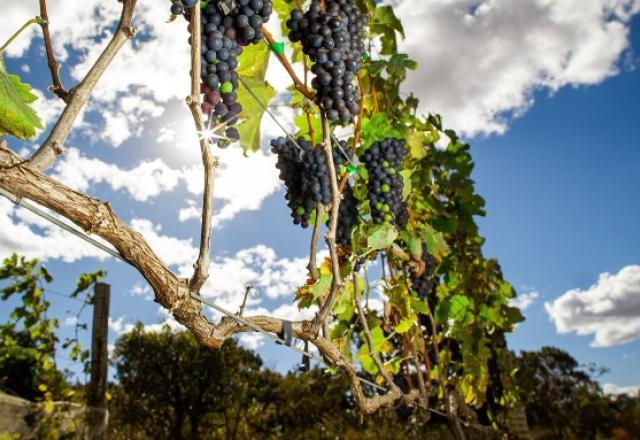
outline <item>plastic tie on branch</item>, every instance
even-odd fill
[[[366,51],[365,50],[362,54],[362,57],[364,61],[369,61],[370,59],[370,54]]]
[[[309,372],[310,370],[310,365],[311,359],[308,355],[303,353],[302,357],[302,361],[298,369],[301,372]],[[304,351],[307,352],[309,351],[309,347],[308,342],[306,339],[304,342]]]
[[[282,332],[282,334],[277,335],[284,341],[284,345],[291,347],[292,345],[292,339],[293,329],[292,322],[287,320],[283,320],[282,323],[283,327]],[[275,343],[282,344],[281,342],[277,341]]]
[[[276,42],[269,44],[269,48],[275,53],[278,55],[283,55],[285,50],[285,43],[281,41],[280,42]]]
[[[236,3],[235,0],[223,0],[218,2],[218,8],[225,14],[223,15],[227,15],[236,7]]]
[[[357,167],[353,165],[349,164],[347,167],[347,171],[349,175],[354,175],[356,173],[357,169]]]

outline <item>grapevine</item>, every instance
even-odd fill
[[[286,325],[292,336],[315,346],[333,370],[346,372],[358,410],[367,415],[383,407],[399,407],[405,416],[430,408],[446,414],[452,423],[459,423],[456,407],[484,407],[488,395],[493,409],[512,403],[514,396],[504,335],[524,318],[509,302],[515,294],[496,261],[485,257],[475,217],[484,215],[484,202],[474,189],[470,149],[435,115],[420,115],[417,98],[399,93],[408,71],[418,67],[406,54],[398,53],[398,38],[405,32],[390,6],[351,0],[313,0],[306,2],[259,0],[171,0],[170,11],[173,17],[183,17],[200,29],[189,28],[192,53],[191,96],[201,93],[202,103],[192,96],[187,100],[200,134],[203,121],[212,129],[205,132],[221,147],[239,139],[238,121],[258,120],[254,142],[242,143],[245,150],[260,148],[259,124],[272,99],[265,77],[271,50],[294,82],[283,105],[294,108],[297,134],[273,139],[270,143],[293,223],[307,229],[316,214],[307,281],[295,291],[298,307],[318,307],[314,320],[293,323],[271,316],[229,316],[213,324],[202,311],[200,291],[208,275],[211,222],[212,191],[216,162],[210,155],[208,140],[200,141],[205,179],[200,251],[192,279],[180,278],[161,262],[149,244],[114,213],[111,207],[63,185],[43,172],[60,154],[69,130],[57,129],[29,161],[20,160],[3,142],[0,146],[0,187],[18,199],[29,198],[104,239],[151,283],[157,301],[193,332],[201,344],[215,349],[234,334],[257,330],[281,335]],[[131,23],[136,0],[122,0],[123,15],[112,44],[98,67],[68,97],[69,105],[63,114],[72,121],[95,84],[122,42],[136,34]],[[294,51],[283,50],[264,26],[272,17],[274,6]],[[374,271],[383,275],[372,283],[362,281],[360,269],[372,265],[378,255],[385,258]],[[316,265],[317,238],[326,226],[324,237],[330,256]],[[26,130],[16,131],[8,123],[9,135],[32,137],[40,120],[35,117]],[[385,388],[379,395],[360,383],[361,372]],[[23,115],[30,103],[26,85],[19,83]],[[363,56],[366,47],[380,46],[374,55]],[[295,74],[294,64],[305,72],[304,83]],[[348,131],[348,141],[337,141],[338,131]],[[384,303],[379,309],[367,306],[381,298]],[[251,94],[257,103],[243,100],[243,91]],[[314,133],[322,131],[322,143],[316,144]],[[253,91],[243,85],[251,75]]]

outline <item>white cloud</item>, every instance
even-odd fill
[[[125,189],[135,200],[145,201],[151,197],[155,197],[164,192],[173,190],[185,175],[193,171],[187,169],[179,170],[171,168],[160,159],[156,159],[152,161],[143,161],[134,168],[128,170],[124,170],[115,165],[108,164],[98,159],[93,159],[83,156],[76,148],[72,148],[56,163],[52,177],[69,186],[79,191],[87,191],[91,184],[106,182],[115,190]]]
[[[216,175],[215,197],[224,201],[224,205],[220,211],[215,213],[214,224],[219,227],[223,222],[231,220],[239,213],[243,211],[254,211],[259,209],[263,201],[280,187],[280,182],[275,168],[276,160],[275,155],[261,151],[245,157],[239,148],[231,148],[220,152],[221,165]]]
[[[607,347],[633,341],[640,338],[640,266],[633,265],[622,268],[617,274],[604,273],[600,275],[597,283],[586,290],[574,289],[563,294],[551,303],[546,302],[545,307],[558,332],[563,333],[575,332],[579,335],[586,335],[593,334],[594,338],[591,345],[595,347]]]
[[[617,395],[626,394],[632,396],[640,396],[640,385],[623,387],[615,384],[609,383],[605,383],[602,387],[605,394],[613,395]]]
[[[65,320],[65,326],[75,326],[78,322],[78,317],[76,316],[67,316]]]
[[[505,132],[511,116],[522,115],[533,103],[533,92],[541,89],[553,92],[562,87],[594,85],[617,73],[621,55],[629,44],[629,18],[640,11],[640,0],[462,0],[392,0],[403,23],[408,38],[400,46],[419,62],[419,69],[409,75],[405,90],[416,92],[425,110],[442,113],[447,125],[469,135]]]
[[[535,291],[524,293],[520,293],[517,297],[510,300],[509,305],[513,307],[516,307],[523,311],[530,307],[539,297],[539,292]]]
[[[153,291],[149,284],[145,284],[138,282],[130,289],[129,293],[133,296],[142,296],[144,299],[149,301],[153,299]]]
[[[33,104],[35,110],[39,117],[40,117],[45,128],[49,127],[51,123],[57,119],[62,112],[66,104],[62,100],[48,92],[44,93],[34,87],[33,92],[38,98]],[[80,124],[83,119],[83,112],[78,117],[76,123]]]
[[[247,349],[254,350],[264,345],[265,339],[265,335],[258,333],[246,333],[239,336],[238,338],[241,344],[247,348]]]
[[[187,207],[180,209],[179,214],[179,219],[181,222],[185,222],[189,220],[197,219],[201,219],[201,208],[199,208],[194,200],[187,200]]]
[[[70,148],[54,167],[52,177],[79,191],[87,191],[92,184],[105,183],[115,190],[126,190],[136,201],[144,201],[175,189],[181,183],[185,183],[187,191],[193,195],[200,195],[203,187],[203,174],[201,165],[195,165],[178,169],[172,168],[161,159],[146,160],[127,170],[95,158],[88,158],[75,148]],[[278,190],[280,183],[275,167],[275,157],[267,152],[260,151],[245,157],[240,148],[230,148],[218,152],[220,163],[216,173],[214,196],[217,201],[222,201],[222,208],[214,213],[214,226],[218,228],[241,212],[258,210],[266,198]],[[179,213],[179,219],[183,221],[201,216],[199,210],[194,203],[189,202],[188,206]]]
[[[297,288],[305,282],[307,274],[306,266],[308,262],[306,258],[278,258],[274,250],[263,245],[258,245],[252,248],[242,250],[232,256],[216,257],[211,262],[209,279],[203,289],[203,296],[224,301],[227,307],[236,310],[242,302],[246,285],[256,285],[256,291],[249,297],[248,306],[259,304],[264,297],[271,299],[287,296],[292,297]]]
[[[23,208],[19,208],[3,197],[0,197],[0,259],[4,258],[15,252],[28,258],[53,259],[59,259],[66,262],[73,262],[83,258],[91,257],[103,260],[109,257],[105,252],[96,248],[77,237],[48,222]],[[99,241],[98,237],[93,237]]]
[[[119,336],[120,336],[131,331],[136,326],[132,323],[126,323],[127,317],[125,316],[121,316],[116,319],[114,319],[111,317],[108,318],[108,328]]]
[[[158,105],[174,99],[184,100],[188,93],[189,85],[189,48],[187,42],[186,21],[178,20],[174,23],[166,23],[170,12],[151,1],[139,1],[134,16],[134,24],[138,29],[138,36],[125,44],[95,87],[88,109],[102,115],[103,122],[101,126],[91,123],[84,125],[91,133],[100,135],[117,146],[132,136],[140,136],[146,127],[144,122],[163,113],[163,108]],[[77,82],[81,80],[110,40],[121,11],[121,3],[114,1],[87,0],[80,8],[74,0],[59,0],[48,5],[51,35],[57,57],[66,71],[65,63],[71,53],[79,54],[80,62],[70,67],[70,75]],[[3,6],[3,12],[0,18],[0,40],[4,41],[18,26],[39,13],[37,5],[25,2],[12,2]],[[7,55],[13,57],[24,56],[32,41],[41,46],[40,31],[37,26],[33,26],[9,47]]]
[[[174,237],[161,234],[161,227],[155,225],[149,220],[136,218],[131,221],[131,227],[140,233],[144,237],[151,247],[165,264],[177,266],[191,266],[195,261],[198,254],[198,250],[193,244],[192,239],[181,239]]]
[[[297,304],[291,303],[287,304],[284,304],[275,309],[271,314],[273,316],[282,319],[293,321],[309,320],[313,318],[318,310],[317,306],[313,306],[309,308],[301,309],[298,308]]]

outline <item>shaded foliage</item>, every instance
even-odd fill
[[[231,340],[219,351],[202,349],[189,332],[174,333],[167,327],[156,333],[146,333],[140,325],[117,342],[115,365],[120,383],[112,385],[111,415],[110,420],[111,438],[141,439],[146,438],[208,438],[233,439],[252,438],[356,439],[453,438],[445,419],[432,413],[429,422],[399,408],[379,412],[361,420],[344,377],[315,368],[308,373],[290,373],[283,375],[263,368],[260,358]],[[637,438],[640,433],[640,399],[627,396],[612,397],[604,395],[591,375],[600,370],[593,368],[585,370],[567,353],[557,348],[546,347],[536,352],[525,352],[514,358],[520,397],[525,404],[528,419],[536,438],[611,438],[628,439]],[[468,430],[468,438],[500,438],[498,434]],[[224,368],[233,364],[239,368]]]
[[[552,347],[543,347],[538,352],[523,351],[517,358],[518,371],[516,376],[521,402],[525,405],[528,421],[537,438],[559,438],[574,439],[597,438],[640,438],[640,399],[623,395],[614,398],[603,394],[595,378],[605,370],[592,366],[582,366],[568,353],[560,349]]]

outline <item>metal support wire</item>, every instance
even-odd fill
[[[291,140],[301,153],[304,152],[297,142],[293,137],[280,122],[276,116],[270,111],[269,106],[262,102],[259,97],[255,94],[251,88],[246,82],[246,81],[239,76],[239,80],[259,106],[266,112],[279,127],[283,131],[287,138]],[[356,166],[352,159],[346,153],[340,144],[339,139],[332,132],[331,135],[333,142],[338,148],[344,157],[350,164]]]
[[[275,115],[271,111],[268,106],[260,100],[260,99],[253,91],[246,81],[239,76],[238,78],[240,83],[246,88],[249,93],[258,104],[272,119],[279,127],[283,131],[287,138],[291,140],[302,154],[303,150],[294,138],[289,133],[287,129],[283,126]]]
[[[263,329],[257,325],[237,315],[214,303],[209,301],[197,294],[191,292],[190,297],[198,301],[231,318],[237,322],[250,328],[255,331],[265,335],[274,341],[292,350],[304,355],[321,363],[326,364],[323,358],[310,352],[292,345],[287,345],[285,340],[274,334]],[[379,385],[364,378],[358,377],[361,382],[383,391],[387,389]]]
[[[0,194],[4,196],[17,205],[22,207],[45,219],[79,238],[84,240],[96,247],[121,260],[128,264],[133,265],[123,257],[116,250],[106,246],[88,235],[87,234],[56,218],[39,208],[34,204],[25,200],[21,197],[16,196],[0,187]]]
[[[69,225],[52,216],[39,208],[30,202],[26,201],[21,197],[16,196],[0,187],[0,194],[19,206],[23,207],[94,246],[106,252],[112,256],[132,266],[134,265],[128,261],[116,250],[108,247],[89,236],[84,232]],[[248,327],[255,331],[267,336],[276,342],[280,342],[290,349],[322,363],[326,364],[323,358],[293,345],[287,346],[284,340],[272,333],[268,332],[260,327],[212,302],[207,300],[196,293],[190,293],[191,298],[214,309],[239,323]],[[387,389],[379,385],[364,378],[358,377],[361,382],[382,391]]]

